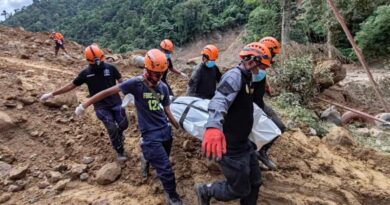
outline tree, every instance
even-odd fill
[[[4,16],[4,19],[7,19],[8,12],[6,10],[3,10],[2,14],[1,12],[1,16]]]

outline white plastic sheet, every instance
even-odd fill
[[[207,110],[208,106],[210,100],[207,100],[199,98],[186,96],[177,97],[173,98],[171,95],[172,102],[170,106],[172,112],[174,117],[181,125],[187,133],[199,139],[199,140],[203,140],[204,127],[208,119],[208,114]],[[251,141],[255,143],[259,149],[264,145],[271,141],[282,133],[280,130],[272,120],[268,118],[264,111],[254,104],[254,122],[252,130],[249,137]],[[123,100],[122,107],[125,107],[129,104],[134,104],[134,98],[131,94],[127,94]]]
[[[203,139],[204,127],[208,119],[208,114],[207,110],[209,102],[209,100],[200,99],[200,98],[186,96],[176,97],[178,98],[173,99],[172,103],[170,107],[175,118],[189,134],[201,140]],[[273,139],[281,134],[280,130],[272,120],[268,118],[264,111],[254,104],[254,122],[251,134],[250,135],[250,140],[256,144],[258,149],[259,149],[264,145],[273,140]],[[187,114],[185,112],[187,108]]]

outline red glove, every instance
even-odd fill
[[[222,155],[226,153],[226,142],[225,137],[222,131],[216,128],[209,128],[205,130],[203,142],[202,145],[202,150],[205,155],[209,158],[212,157],[212,158],[216,158],[218,160],[222,158]]]

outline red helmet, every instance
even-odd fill
[[[170,52],[173,52],[174,48],[174,45],[171,40],[167,39],[166,39],[162,41],[161,40],[160,46],[161,48]]]
[[[150,49],[146,54],[144,60],[145,68],[150,71],[159,72],[163,72],[167,70],[168,66],[167,60],[165,54],[161,51],[157,49]]]
[[[206,45],[203,49],[201,53],[203,55],[207,56],[209,60],[214,61],[218,59],[218,54],[219,52],[216,46],[212,45]]]
[[[97,61],[98,60],[102,62],[105,60],[104,54],[103,52],[97,45],[93,44],[86,48],[84,52],[86,60],[91,64],[95,64]]]
[[[271,65],[271,54],[269,50],[265,45],[258,42],[252,42],[244,47],[240,52],[240,54],[239,54],[242,59],[245,57],[250,56],[258,57],[258,58],[260,62],[268,67]]]
[[[279,54],[280,52],[280,44],[278,40],[273,37],[265,37],[263,38],[259,41],[259,42],[265,45],[269,50],[275,54]]]

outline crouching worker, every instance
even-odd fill
[[[70,83],[59,89],[41,96],[40,101],[47,101],[48,99],[61,94],[66,93],[85,83],[88,87],[90,97],[91,96],[101,91],[116,85],[116,81],[121,82],[121,75],[115,66],[105,63],[105,59],[103,51],[97,45],[90,45],[85,50],[85,57],[89,64],[86,68],[82,70],[76,78]],[[119,95],[115,93],[115,95],[108,96],[97,101],[94,101],[94,106],[96,114],[99,120],[101,120],[106,128],[112,145],[116,152],[119,161],[124,161],[127,159],[123,145],[124,138],[123,133],[128,127],[128,122],[126,116],[125,111],[121,106],[122,101]]]
[[[174,173],[172,169],[169,157],[173,140],[170,126],[168,120],[178,129],[179,125],[174,118],[171,112],[170,107],[169,91],[167,85],[160,80],[167,69],[167,60],[164,53],[156,49],[152,49],[147,52],[144,61],[145,67],[145,71],[143,75],[133,77],[120,84],[105,90],[91,97],[85,102],[77,107],[75,111],[76,115],[81,115],[87,107],[100,100],[112,95],[116,95],[121,91],[124,95],[131,94],[134,96],[135,104],[137,112],[138,124],[141,134],[141,150],[146,160],[150,162],[152,166],[156,169],[157,175],[161,182],[166,193],[167,204],[178,205],[183,204],[176,190],[176,185]]]

